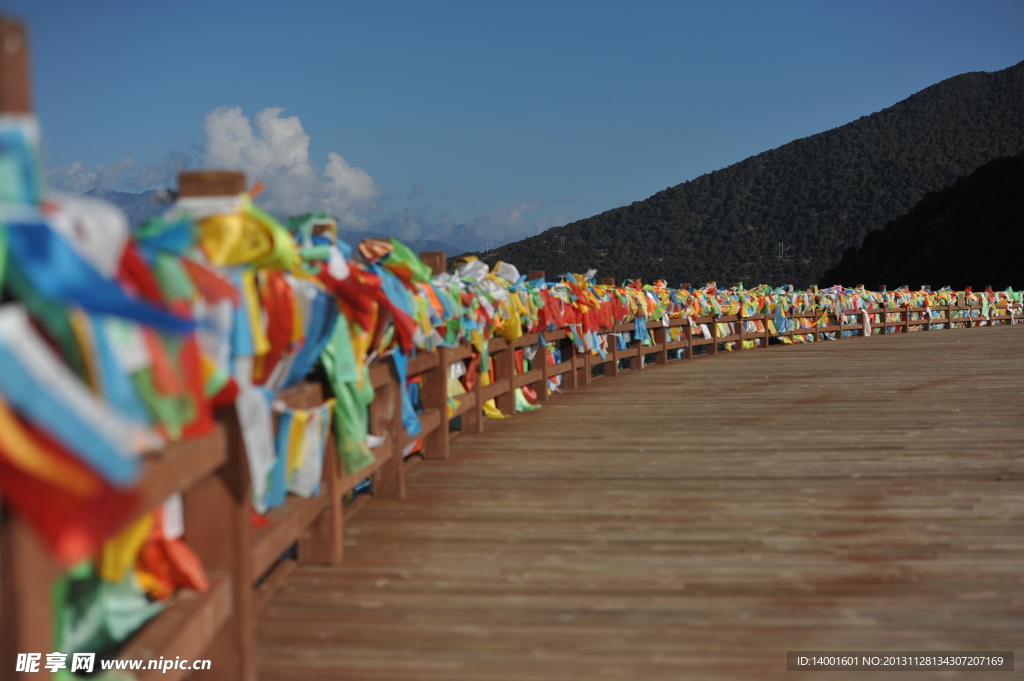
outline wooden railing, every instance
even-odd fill
[[[374,498],[405,498],[405,472],[420,461],[448,459],[450,438],[484,432],[483,405],[491,399],[504,416],[516,415],[516,389],[530,387],[540,403],[549,401],[549,381],[560,376],[562,391],[583,388],[598,378],[680,361],[715,357],[728,350],[767,349],[774,338],[812,335],[815,340],[849,338],[1017,322],[1002,305],[983,321],[979,305],[958,304],[939,307],[876,308],[830,316],[821,312],[792,314],[789,318],[810,321],[810,327],[771,334],[768,315],[703,317],[646,322],[650,343],[631,338],[624,349],[611,337],[605,357],[579,351],[564,330],[535,331],[510,342],[497,337],[486,342],[490,363],[487,386],[480,376],[450,405],[448,378],[452,364],[471,362],[476,351],[468,344],[416,354],[408,360],[407,379],[420,381],[418,416],[423,433],[409,439],[401,421],[401,391],[405,390],[390,358],[372,364],[369,374],[376,395],[369,412],[370,431],[376,438],[373,465],[358,471],[344,471],[333,434],[328,439],[319,493],[309,498],[289,494],[284,505],[268,512],[265,526],[253,527],[250,477],[241,426],[232,408],[219,412],[211,435],[170,445],[145,459],[138,490],[141,501],[126,527],[176,494],[182,494],[186,540],[203,562],[211,584],[207,593],[185,591],[130,638],[118,652],[119,659],[210,659],[211,671],[143,670],[132,672],[138,680],[186,678],[257,679],[255,631],[256,619],[275,591],[298,565],[337,565],[344,560],[344,525]],[[26,523],[9,512],[0,521],[0,681],[29,676],[14,671],[17,654],[55,652],[53,586],[62,571]],[[0,41],[7,47],[0,59],[0,71],[7,79],[0,91],[0,112],[29,113],[23,30],[16,23],[0,21]],[[181,186],[183,194],[239,194],[244,180],[221,173],[204,179],[197,173]],[[321,405],[329,394],[329,386],[306,382],[276,396],[290,408],[305,409]],[[421,254],[437,274],[446,267],[444,253]],[[518,349],[537,348],[528,368],[521,368],[515,357]],[[600,330],[605,337],[636,330],[635,321]],[[351,499],[351,492],[370,479],[369,492]],[[549,364],[549,348],[560,350],[561,361]],[[419,437],[423,446],[409,457],[405,454]],[[530,280],[545,277],[543,272],[530,272]]]
[[[255,678],[255,622],[260,610],[297,565],[338,565],[344,558],[344,524],[374,498],[404,498],[406,470],[421,460],[446,460],[450,438],[484,431],[483,403],[491,398],[506,417],[515,415],[515,389],[530,385],[541,403],[549,398],[548,381],[560,376],[562,390],[579,389],[600,377],[743,350],[746,341],[758,349],[768,349],[772,338],[799,336],[840,339],[1020,322],[1002,306],[991,306],[988,320],[981,317],[981,305],[956,304],[938,307],[870,308],[837,316],[819,311],[789,315],[811,326],[774,334],[768,332],[769,315],[714,316],[646,322],[649,345],[633,339],[621,350],[617,338],[610,338],[606,357],[578,352],[564,330],[529,333],[511,343],[497,337],[487,342],[491,366],[488,386],[478,376],[471,389],[455,398],[455,409],[449,409],[448,378],[451,365],[470,362],[475,350],[468,344],[417,354],[408,361],[407,379],[419,379],[422,449],[410,456],[403,455],[410,442],[401,423],[401,386],[390,358],[372,364],[369,375],[376,394],[370,408],[370,430],[381,442],[372,450],[377,461],[361,471],[344,472],[331,435],[319,494],[309,499],[289,494],[284,505],[267,513],[268,526],[252,528],[248,463],[238,421],[231,409],[219,413],[213,435],[172,445],[146,460],[140,488],[143,500],[135,517],[154,509],[175,492],[184,494],[185,538],[202,560],[212,583],[208,593],[181,592],[172,605],[138,631],[118,652],[121,659],[211,659],[212,671],[192,673],[195,678]],[[2,540],[0,642],[3,662],[0,679],[14,678],[14,662],[17,653],[54,651],[51,587],[61,572],[33,534],[16,516],[6,516],[0,528]],[[312,382],[282,391],[277,397],[291,408],[310,408],[322,404],[329,388]],[[183,679],[188,672],[145,670],[135,673],[139,679]],[[516,365],[515,351],[536,345],[536,354],[525,371]],[[605,336],[635,331],[636,321],[601,330]],[[350,492],[369,478],[371,492],[345,503]],[[548,364],[549,347],[561,350],[561,362]]]

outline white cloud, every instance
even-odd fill
[[[283,108],[272,107],[261,110],[250,120],[239,107],[219,107],[204,117],[205,142],[202,146],[201,167],[240,170],[246,174],[249,185],[261,180],[266,188],[257,200],[268,210],[286,216],[309,211],[326,211],[335,215],[342,225],[354,228],[364,227],[367,222],[366,215],[375,211],[385,192],[365,170],[351,165],[338,153],[328,153],[326,165],[321,169],[310,160],[310,139],[297,116],[282,117]],[[190,155],[172,150],[161,162],[139,167],[131,156],[125,156],[111,165],[98,165],[90,170],[80,161],[48,170],[47,177],[49,185],[64,192],[78,194],[94,189],[135,191],[175,185],[177,173],[195,165]]]
[[[329,152],[326,166],[321,170],[311,161],[309,153],[310,138],[297,116],[281,117],[284,108],[273,107],[260,110],[250,122],[239,107],[220,107],[206,115],[204,123],[206,139],[202,165],[207,168],[233,169],[244,171],[249,182],[262,181],[266,188],[258,201],[268,210],[285,215],[314,211],[326,211],[335,215],[343,225],[355,228],[366,226],[366,214],[374,211],[384,191],[365,170],[348,164],[340,154]]]

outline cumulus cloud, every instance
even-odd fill
[[[330,152],[322,169],[310,159],[310,139],[298,116],[282,116],[284,108],[270,107],[257,112],[250,120],[239,107],[225,107],[212,110],[204,119],[205,141],[197,149],[201,166],[206,168],[240,170],[246,173],[249,184],[262,180],[266,188],[257,200],[267,209],[282,216],[311,211],[325,211],[334,214],[342,225],[354,228],[365,227],[368,215],[376,210],[386,193],[365,170],[349,164],[339,153]],[[79,194],[93,189],[135,191],[175,185],[177,172],[197,165],[192,156],[184,152],[173,151],[157,163],[140,167],[130,155],[110,164],[101,164],[89,169],[80,161],[51,169],[46,173],[49,186],[64,192]],[[420,191],[426,192],[421,182]]]
[[[171,184],[178,172],[187,168],[192,164],[192,158],[185,152],[171,151],[165,158],[156,163],[139,167],[131,156],[126,156],[109,165],[101,164],[89,171],[80,160],[48,170],[46,174],[49,185],[54,188],[68,193],[79,194],[94,189],[104,190],[115,189],[130,191],[137,191]]]
[[[378,201],[384,196],[384,191],[365,170],[348,164],[339,153],[328,153],[326,166],[321,170],[311,161],[309,151],[310,139],[297,116],[282,117],[283,108],[273,107],[260,110],[251,120],[244,115],[240,107],[219,107],[205,116],[204,127],[206,136],[202,165],[207,168],[237,169],[245,172],[250,182],[263,181],[266,188],[259,202],[270,211],[285,215],[311,211],[326,211],[334,214],[342,225],[354,228],[365,227],[367,213],[376,211]]]

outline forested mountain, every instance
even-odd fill
[[[859,245],[866,234],[911,209],[921,198],[997,157],[1015,155],[1024,150],[1024,66],[1024,62],[1001,71],[968,73],[942,81],[888,108],[835,129],[795,141],[663,191],[647,199],[495,249],[486,259],[510,261],[522,270],[539,269],[554,274],[597,267],[600,277],[667,279],[672,284],[709,281],[808,285],[819,280],[828,267],[837,263],[845,249]],[[559,251],[564,236],[565,252]]]
[[[916,288],[924,283],[936,288],[949,285],[958,290],[970,285],[977,289],[990,285],[999,290],[1011,285],[1016,291],[1024,287],[1024,156],[1000,158],[990,162],[941,191],[926,195],[910,212],[887,224],[884,229],[869,232],[860,248],[846,250],[839,264],[824,274],[820,283],[826,286],[836,284],[898,287],[905,284]]]

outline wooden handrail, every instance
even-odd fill
[[[970,305],[961,297],[953,304],[928,308],[909,306],[828,313],[821,310],[787,315],[805,326],[772,333],[773,316],[732,314],[646,321],[648,340],[636,339],[637,320],[597,331],[607,348],[604,356],[579,350],[565,329],[533,330],[512,341],[494,337],[478,348],[466,343],[409,356],[405,378],[420,381],[419,435],[409,437],[402,422],[402,386],[392,357],[380,359],[369,366],[369,379],[376,395],[368,411],[371,435],[376,436],[372,464],[359,471],[345,472],[333,432],[328,438],[319,492],[308,498],[288,494],[284,505],[265,514],[270,524],[255,530],[252,525],[251,480],[241,427],[233,408],[216,413],[214,430],[204,437],[173,443],[145,458],[137,491],[141,501],[126,526],[179,492],[183,497],[186,540],[201,559],[211,582],[207,593],[182,591],[171,604],[125,642],[118,654],[123,659],[212,659],[211,671],[193,673],[191,678],[255,680],[255,630],[257,613],[298,564],[337,565],[344,559],[344,524],[373,497],[404,498],[406,469],[414,461],[448,459],[451,436],[484,431],[483,408],[491,399],[504,417],[516,415],[516,391],[529,386],[543,403],[555,378],[566,391],[589,385],[599,375],[615,377],[624,369],[639,370],[756,347],[767,350],[772,341],[814,341],[1022,322],[1003,304],[992,305],[983,319],[980,305]],[[62,571],[30,528],[19,516],[6,513],[0,521],[0,681],[14,679],[17,654],[54,652],[52,586]],[[0,114],[32,113],[26,35],[22,25],[0,17]],[[236,196],[245,189],[245,175],[229,171],[194,171],[180,174],[179,191],[185,197]],[[309,409],[324,404],[326,386],[305,382],[276,395],[290,409]],[[448,386],[452,365],[482,360],[486,354],[491,366],[478,372],[470,389],[450,402]],[[174,681],[187,675],[181,670],[141,670],[135,678]],[[443,251],[420,254],[435,275],[447,270],[447,258]],[[371,479],[371,494],[346,505],[348,495],[365,480]],[[515,356],[529,348],[536,349],[529,367],[519,367]],[[422,437],[420,456],[407,459],[405,453]],[[626,348],[619,350],[619,333],[635,333]],[[545,271],[530,271],[530,280],[545,280]],[[607,278],[601,284],[614,287],[616,280]]]
[[[139,511],[154,507],[174,491],[186,492],[186,539],[201,556],[212,581],[208,594],[186,593],[127,642],[120,655],[126,658],[186,654],[214,659],[214,674],[196,673],[195,678],[221,678],[228,673],[255,679],[255,620],[259,610],[299,563],[334,565],[343,561],[344,520],[362,508],[368,496],[346,507],[342,498],[364,479],[372,479],[373,496],[404,497],[406,464],[402,451],[409,442],[401,422],[400,387],[390,357],[372,363],[369,373],[376,395],[371,407],[371,431],[384,440],[373,452],[377,461],[363,471],[343,473],[333,435],[328,439],[320,494],[308,500],[290,495],[285,506],[268,514],[272,525],[253,531],[249,521],[249,483],[245,452],[233,412],[221,413],[216,432],[208,438],[173,444],[146,461],[140,490],[145,501]],[[782,333],[770,331],[771,315],[732,315],[648,321],[649,345],[634,340],[628,350],[617,350],[616,334],[635,330],[635,322],[623,323],[597,332],[608,339],[607,358],[577,352],[564,330],[531,332],[511,343],[497,337],[486,342],[495,378],[486,387],[478,377],[473,389],[456,401],[456,409],[449,413],[447,391],[449,366],[472,359],[476,350],[468,344],[418,353],[408,361],[408,378],[420,377],[423,459],[447,459],[451,420],[460,416],[465,434],[483,431],[482,404],[493,398],[506,416],[515,415],[514,391],[524,385],[538,386],[538,397],[550,379],[561,376],[564,388],[587,386],[596,367],[605,366],[604,376],[616,376],[627,362],[633,368],[654,354],[656,367],[700,357],[711,358],[750,343],[766,349],[771,338],[845,339],[851,337],[1022,322],[1002,304],[991,305],[989,319],[980,317],[981,305],[954,304],[949,306],[880,308],[842,312],[840,317],[821,311],[794,313],[788,317],[811,325]],[[0,573],[5,620],[2,641],[5,657],[28,650],[52,650],[49,608],[37,606],[48,601],[50,584],[59,572],[31,532],[15,518],[6,518],[0,531],[4,560]],[[528,371],[516,371],[514,352],[541,342],[546,345],[560,345],[564,355],[558,364],[539,364],[540,347]],[[294,409],[320,405],[325,397],[319,384],[303,384],[277,396]],[[706,324],[712,338],[692,337],[693,324]],[[669,330],[680,328],[680,340],[669,340]],[[218,517],[218,523],[194,523],[199,518]],[[758,332],[743,329],[744,322],[754,322]],[[692,350],[703,347],[708,351],[698,355]],[[231,547],[248,547],[235,553]]]

